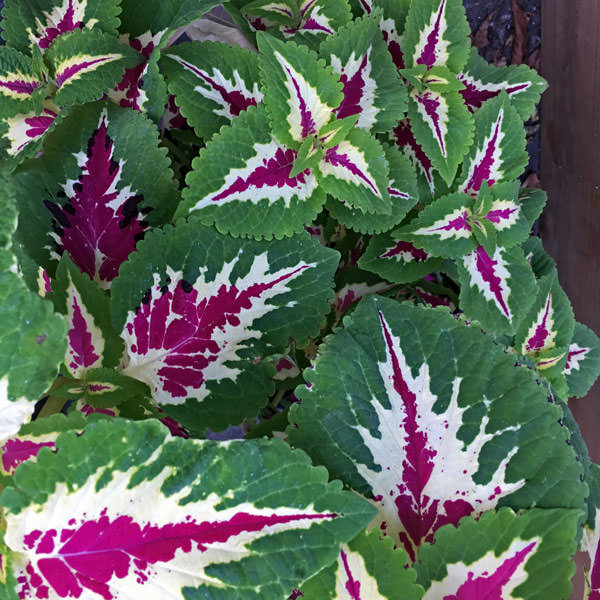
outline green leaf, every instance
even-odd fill
[[[88,30],[94,29],[108,33],[116,34],[119,21],[118,15],[120,11],[118,0],[26,0],[6,0],[2,15],[3,37],[7,44],[25,52],[37,48],[44,52],[54,40],[64,34],[84,28]]]
[[[37,112],[41,111],[43,96],[44,82],[34,68],[32,63],[31,58],[12,48],[5,46],[0,46],[0,117],[4,118],[11,117],[19,113],[24,113],[32,111]]]
[[[484,60],[479,54],[477,48],[471,48],[468,62],[458,75],[465,88],[460,92],[466,104],[471,111],[476,111],[489,99],[495,97],[503,90],[507,92],[512,105],[518,112],[522,120],[527,120],[533,113],[542,93],[547,87],[547,82],[534,70],[524,65],[514,65],[503,67],[497,67]]]
[[[568,386],[569,396],[580,398],[586,395],[600,373],[600,341],[593,331],[579,322],[575,322],[573,337],[569,345],[567,361],[563,371]]]
[[[333,600],[341,598],[364,598],[370,600],[419,600],[424,592],[421,586],[415,585],[416,572],[411,568],[406,568],[407,554],[401,549],[395,549],[391,538],[381,538],[378,532],[374,531],[370,533],[362,533],[349,543],[342,545],[340,553],[335,563],[312,578],[301,587],[304,600]]]
[[[460,286],[460,306],[468,318],[478,320],[487,331],[498,333],[514,334],[533,303],[537,293],[533,272],[524,257],[520,247],[504,248],[498,247],[491,256],[479,245],[477,249],[457,262]]]
[[[154,421],[134,423],[115,419],[88,425],[81,436],[69,431],[58,437],[54,453],[42,448],[35,463],[23,463],[14,475],[15,487],[3,490],[0,501],[6,510],[6,545],[20,557],[15,573],[35,594],[48,587],[56,598],[65,593],[65,587],[81,595],[165,595],[193,598],[256,600],[264,598],[284,598],[289,591],[335,560],[340,545],[353,539],[371,519],[374,511],[362,498],[342,490],[339,482],[328,483],[326,470],[313,468],[305,454],[277,440],[236,441],[225,443],[170,438],[166,429]],[[285,564],[286,568],[273,570],[273,564]]]
[[[230,124],[232,120],[248,107],[262,102],[263,94],[259,89],[258,55],[245,48],[210,42],[192,42],[178,45],[162,52],[160,60],[161,70],[167,82],[169,92],[175,95],[177,104],[182,114],[200,137],[208,140],[224,125]]]
[[[136,66],[143,58],[128,45],[120,44],[116,36],[105,34],[99,31],[78,30],[58,37],[51,45],[46,54],[51,67],[51,75],[58,89],[54,98],[57,106],[67,106],[99,99],[121,79],[125,69]]]
[[[264,101],[274,134],[280,142],[296,150],[307,136],[318,134],[323,126],[327,124],[334,116],[333,112],[344,98],[341,92],[342,86],[336,74],[313,52],[307,48],[291,42],[284,43],[267,34],[259,32],[257,39],[260,55],[260,67],[265,93]]]
[[[238,117],[230,127],[224,129],[209,142],[192,164],[193,168],[186,180],[188,187],[183,192],[183,199],[176,212],[176,219],[191,213],[198,216],[203,223],[209,225],[215,224],[219,231],[228,232],[235,236],[263,237],[267,238],[288,236],[299,231],[316,217],[324,202],[324,193],[318,188],[316,176],[309,170],[291,178],[292,166],[297,156],[297,152],[279,144],[270,132],[267,116],[263,106],[250,108]]]
[[[123,373],[148,384],[155,400],[167,413],[192,430],[203,433],[206,427],[216,431],[256,415],[272,391],[273,368],[266,359],[272,354],[281,353],[293,338],[300,349],[317,334],[331,295],[331,282],[337,263],[337,253],[320,245],[306,234],[273,242],[237,240],[200,225],[196,218],[148,235],[121,269],[111,291],[111,310],[115,327],[125,342],[127,358]]]
[[[421,0],[411,3],[406,22],[402,47],[405,65],[409,68],[418,64],[424,64],[429,68],[435,66],[445,66],[455,73],[459,73],[466,63],[470,50],[469,27],[461,0]]]
[[[458,92],[448,91],[443,93],[431,90],[420,92],[415,88],[409,94],[408,116],[415,140],[421,146],[434,168],[438,171],[445,182],[449,185],[454,178],[458,167],[471,145],[473,138],[473,115],[470,114]]]
[[[527,260],[530,264],[537,279],[551,273],[556,270],[556,264],[553,258],[544,250],[541,239],[536,236],[529,236],[522,246]],[[531,191],[527,189],[525,190],[526,196]]]
[[[138,241],[150,227],[170,221],[174,208],[176,193],[165,149],[158,147],[158,135],[155,125],[141,113],[117,107],[110,103],[97,103],[73,108],[66,119],[47,138],[43,156],[23,164],[15,178],[20,213],[27,216],[19,226],[19,237],[29,255],[53,277],[59,256],[66,250],[77,266],[103,287],[108,288],[120,265],[135,248]]]
[[[338,76],[343,85],[343,99],[336,111],[337,118],[344,118],[354,114],[359,115],[357,126],[366,130],[376,132],[386,132],[403,118],[407,107],[407,91],[401,80],[379,29],[382,12],[378,11],[361,19],[357,19],[328,38],[321,44],[320,53]]]
[[[573,558],[576,548],[575,539],[581,517],[580,510],[545,510],[533,509],[516,514],[508,509],[484,514],[479,520],[465,518],[457,528],[445,527],[437,533],[434,545],[423,546],[417,566],[418,581],[426,590],[423,600],[436,600],[442,598],[521,598],[525,600],[562,600],[571,594],[571,577],[576,573]]]
[[[455,526],[464,515],[476,516],[502,505],[518,510],[531,507],[583,509],[587,486],[580,478],[583,470],[568,442],[570,431],[558,423],[563,410],[548,402],[544,388],[538,385],[533,372],[519,365],[492,338],[450,316],[445,309],[421,308],[375,296],[363,300],[340,329],[327,339],[312,368],[303,372],[308,385],[298,387],[295,394],[302,402],[290,408],[287,436],[293,446],[307,451],[316,463],[324,465],[332,476],[341,478],[347,486],[370,499],[380,512],[375,523],[415,560],[422,544],[431,540],[436,529],[449,522]]]
[[[391,201],[392,209],[391,214],[365,213],[333,198],[328,199],[326,206],[331,215],[341,223],[354,230],[369,233],[379,233],[390,229],[401,221],[416,202],[418,198],[417,186],[415,170],[407,159],[397,148],[382,144],[389,167],[389,181],[387,191]]]
[[[278,23],[287,27],[291,27],[294,22],[298,21],[301,17],[298,7],[298,2],[295,0],[281,0],[277,2],[273,2],[269,0],[254,0],[242,6],[241,11],[246,14],[273,22]]]

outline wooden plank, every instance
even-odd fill
[[[566,2],[546,0],[542,8],[542,74],[551,86],[542,99],[542,186],[548,191],[548,203],[542,218],[542,238],[545,248],[557,262],[560,281],[573,305],[576,319],[600,334],[600,35],[600,2],[596,0],[573,0]],[[569,405],[578,421],[593,460],[600,463],[600,384],[596,383],[585,399],[569,401]]]

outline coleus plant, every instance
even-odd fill
[[[134,0],[7,0],[1,19],[5,44],[0,47],[0,150],[3,154],[0,223],[0,411],[0,598],[233,598],[388,599],[568,598],[576,548],[589,552],[588,597],[600,597],[598,467],[592,464],[566,402],[586,394],[600,371],[600,342],[594,333],[575,320],[553,262],[530,232],[546,201],[542,190],[522,188],[518,180],[527,162],[523,125],[546,83],[528,67],[492,67],[470,48],[466,19],[460,0],[333,0],[231,1],[224,6],[252,49],[190,39],[181,32],[218,4],[207,0],[151,0],[142,11]]]

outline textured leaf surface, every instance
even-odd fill
[[[261,73],[265,90],[265,103],[274,134],[280,142],[292,148],[297,148],[306,137],[316,135],[333,117],[333,112],[340,104],[343,98],[342,85],[337,76],[314,52],[293,42],[284,43],[266,34],[259,34],[257,38],[260,55]]]
[[[306,234],[277,242],[255,242],[222,236],[193,220],[178,223],[177,228],[152,234],[123,267],[113,289],[111,305],[115,326],[125,341],[128,359],[124,373],[148,384],[155,399],[168,414],[195,430],[222,429],[256,413],[270,393],[272,369],[263,359],[283,349],[291,335],[301,348],[317,330],[322,317],[328,309],[332,274],[337,263],[336,253],[321,246]]]
[[[278,143],[269,131],[268,121],[264,108],[260,106],[246,111],[236,119],[231,127],[225,129],[202,149],[199,157],[192,162],[193,169],[187,178],[188,188],[183,193],[184,199],[177,209],[176,218],[190,213],[197,214],[202,222],[210,225],[214,223],[219,231],[228,232],[236,236],[250,236],[281,237],[296,232],[316,217],[324,201],[324,195],[318,188],[315,174],[305,170],[294,177],[289,177],[297,152]]]
[[[13,48],[2,46],[0,50],[0,115],[4,117],[11,116],[17,113],[22,113],[41,108],[42,97],[40,93],[44,83],[36,72],[30,58]]]
[[[547,83],[536,72],[525,65],[513,65],[506,67],[497,67],[488,63],[479,54],[476,48],[471,48],[468,61],[464,68],[458,75],[459,79],[466,87],[460,92],[466,104],[471,111],[475,111],[480,108],[485,101],[496,96],[504,89],[508,95],[512,105],[518,112],[522,120],[528,119],[533,112],[542,92],[546,89]]]
[[[400,239],[389,233],[372,237],[366,251],[359,261],[360,267],[378,274],[390,281],[401,283],[413,282],[438,269],[442,262],[442,258],[430,255],[421,248],[404,239]]]
[[[60,106],[69,106],[76,103],[83,103],[98,99],[120,80],[126,68],[133,67],[142,60],[141,56],[130,47],[119,43],[117,38],[98,31],[79,30],[62,35],[52,43],[46,54],[51,67],[51,74],[58,89],[54,97],[56,104]]]
[[[349,543],[342,545],[337,561],[330,567],[322,571],[302,586],[301,591],[306,600],[417,600],[422,597],[423,589],[414,584],[416,573],[412,568],[405,568],[407,556],[403,550],[394,548],[391,538],[381,538],[376,531],[368,534],[362,533]]]
[[[343,100],[335,112],[338,118],[344,118],[355,114],[359,115],[357,126],[370,131],[387,131],[403,118],[407,103],[406,88],[400,79],[382,36],[378,30],[381,13],[379,12],[369,17],[356,20],[327,39],[321,44],[320,53],[338,76],[343,85]]]
[[[598,508],[600,480],[600,466],[596,464],[591,464],[589,476],[590,482],[590,495],[589,504],[591,519],[584,527],[581,543],[581,550],[588,555],[590,562],[590,567],[586,574],[586,591],[588,600],[597,600],[600,596],[600,514]]]
[[[286,591],[335,559],[338,543],[351,540],[373,515],[366,502],[326,480],[326,471],[313,469],[304,453],[291,451],[283,442],[247,441],[226,444],[169,438],[167,430],[156,422],[135,423],[114,420],[90,425],[80,437],[71,432],[58,437],[56,454],[42,450],[36,463],[23,464],[14,477],[20,489],[6,489],[0,499],[8,509],[6,543],[14,553],[19,593],[59,597],[120,599],[144,595],[150,598],[164,598],[165,592],[179,598],[185,586],[190,597],[245,598],[283,597]],[[283,561],[289,567],[272,572],[271,561]]]
[[[417,566],[418,580],[426,589],[423,600],[478,600],[482,598],[497,600],[523,599],[528,600],[561,600],[570,596],[571,586],[570,580],[576,569],[572,559],[576,547],[575,538],[581,513],[575,510],[529,510],[517,515],[507,508],[495,513],[487,513],[477,522],[471,518],[465,519],[457,529],[447,527],[437,533],[434,546],[423,546]]]
[[[393,147],[382,144],[385,152],[385,156],[389,165],[389,178],[387,191],[391,202],[391,214],[365,213],[358,209],[352,208],[345,203],[333,198],[329,199],[326,206],[330,214],[341,223],[354,230],[369,233],[376,233],[390,229],[401,221],[416,202],[418,198],[417,185],[415,172],[410,163],[403,154]]]
[[[228,124],[237,116],[248,107],[262,102],[263,95],[258,86],[259,75],[258,66],[258,55],[238,46],[230,47],[224,44],[209,42],[193,42],[179,45],[162,53],[160,64],[170,92],[176,96],[176,102],[184,116],[200,137],[209,139],[224,125]]]
[[[473,117],[468,111],[457,91],[442,92],[431,90],[420,92],[414,88],[409,95],[408,116],[416,143],[421,146],[434,168],[438,171],[446,183],[450,184],[454,178],[457,169],[472,142],[473,136]]]
[[[600,373],[600,341],[594,332],[584,325],[576,322],[574,328],[573,338],[569,345],[567,360],[563,372],[566,378],[570,396],[581,397],[585,396]]]
[[[27,52],[32,44],[37,45],[44,52],[56,38],[62,35],[82,28],[89,29],[95,28],[110,33],[116,33],[119,21],[117,17],[119,10],[117,0],[30,0],[23,2],[16,0],[7,0],[2,14],[4,31],[2,35],[7,44]]]
[[[364,495],[380,510],[374,524],[406,548],[413,560],[422,542],[431,540],[434,532],[444,524],[456,524],[464,515],[476,515],[504,504],[516,509],[532,506],[581,508],[585,484],[578,479],[582,469],[567,441],[569,432],[557,422],[562,410],[550,404],[530,371],[515,364],[491,339],[440,311],[418,308],[373,296],[361,302],[349,320],[329,339],[313,370],[304,372],[310,387],[295,390],[302,403],[291,407],[287,435],[292,444],[307,451],[316,463],[325,465],[332,476],[342,478],[347,485]],[[582,496],[576,495],[570,485],[582,490]],[[531,444],[536,444],[535,459],[530,452]]]
[[[53,275],[55,269],[54,262],[64,251],[68,252],[77,266],[103,287],[109,287],[121,264],[135,248],[137,242],[151,226],[166,221],[172,215],[174,190],[165,150],[157,147],[157,132],[151,121],[140,114],[114,106],[98,103],[75,108],[48,139],[43,157],[25,164],[17,177],[19,208],[28,218],[21,223],[20,234],[28,253]]]
[[[521,174],[528,161],[528,156],[525,150],[525,134],[521,120],[516,110],[511,107],[507,94],[503,93],[497,97],[487,102],[475,115],[475,131],[473,143],[463,166],[459,182],[459,190],[474,195],[479,191],[484,180],[490,186],[497,182],[514,180]]]
[[[534,276],[519,247],[506,248],[498,247],[491,256],[480,246],[475,250],[457,262],[459,279],[461,285],[460,306],[469,318],[478,320],[485,329],[495,332],[511,334],[515,333],[537,294]]]
[[[470,47],[469,28],[461,0],[422,0],[411,3],[407,18],[403,40],[403,50],[406,66],[410,67],[421,64],[429,68],[435,66],[445,66],[456,73],[460,71],[466,63]]]

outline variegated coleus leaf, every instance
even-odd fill
[[[556,273],[537,279],[537,292],[533,304],[524,315],[521,324],[516,333],[515,342],[515,348],[519,354],[529,357],[534,363],[539,372],[551,381],[560,378],[565,367],[568,356],[568,347],[572,340],[575,321],[569,300],[559,283]]]
[[[50,46],[55,39],[67,33],[81,29],[95,29],[109,33],[116,33],[119,22],[118,15],[120,11],[118,0],[29,0],[25,2],[18,0],[6,0],[2,17],[3,31],[2,36],[8,45],[17,48],[22,51],[29,51],[30,46],[35,45],[43,52]]]
[[[365,213],[331,197],[327,201],[326,206],[331,216],[344,225],[356,231],[367,233],[377,233],[388,230],[401,221],[418,200],[417,184],[415,171],[407,158],[397,148],[382,144],[389,167],[389,178],[387,190],[391,203],[391,214]]]
[[[128,358],[123,373],[148,384],[155,400],[165,412],[193,430],[203,432],[206,427],[216,431],[256,415],[271,393],[273,368],[265,359],[271,354],[280,353],[292,337],[301,348],[317,333],[331,296],[331,280],[337,264],[337,253],[321,246],[306,233],[279,241],[257,242],[226,237],[202,226],[197,219],[178,222],[176,228],[150,234],[140,245],[139,249],[122,267],[111,292],[111,309],[115,326],[124,339]]]
[[[370,15],[373,9],[380,8],[383,10],[383,15],[380,19],[379,26],[395,66],[399,69],[405,68],[404,58],[402,51],[402,42],[406,19],[411,2],[411,0],[359,0],[363,12]]]
[[[297,156],[296,151],[279,143],[270,132],[268,120],[264,106],[260,105],[246,110],[202,149],[198,158],[194,159],[191,172],[187,176],[188,187],[183,191],[183,200],[177,208],[176,219],[190,213],[198,216],[203,223],[210,225],[214,223],[219,231],[228,232],[235,236],[280,237],[299,231],[316,217],[323,204],[325,196],[318,185],[316,175],[308,170],[290,178],[291,168]]]
[[[372,524],[404,546],[414,561],[423,542],[431,541],[436,530],[444,524],[455,524],[466,515],[477,516],[498,506],[582,508],[586,485],[580,479],[582,468],[567,440],[570,432],[558,422],[563,411],[550,403],[530,370],[518,366],[490,337],[456,320],[443,311],[396,303],[377,295],[363,300],[341,329],[328,339],[312,370],[305,371],[308,387],[295,390],[301,403],[290,408],[288,437],[293,446],[306,450],[317,464],[325,465],[332,476],[339,477],[350,487],[369,498],[380,514]],[[530,452],[532,443],[537,450],[534,458]]]
[[[421,0],[417,2],[412,2],[407,16],[402,45],[405,65],[410,68],[416,65],[424,65],[428,68],[436,66],[444,66],[455,73],[459,73],[467,61],[470,48],[469,35],[470,31],[461,0]]]
[[[5,46],[0,46],[0,116],[4,119],[22,113],[41,110],[44,93],[45,82],[40,74],[35,69],[30,57],[13,48]]]
[[[526,259],[531,267],[537,279],[545,275],[553,273],[556,269],[556,263],[552,257],[545,251],[541,239],[536,236],[530,236],[522,245]],[[533,190],[525,188],[523,191],[528,194]]]
[[[420,279],[439,268],[443,259],[432,255],[408,241],[397,237],[390,233],[385,233],[372,237],[366,251],[359,261],[359,266],[364,269],[376,273],[390,281],[401,283],[409,283]]]
[[[589,569],[585,573],[585,596],[586,600],[600,600],[600,510],[598,510],[600,505],[600,466],[596,464],[592,463],[589,470],[588,479],[590,487],[589,510],[589,517],[583,528],[583,533],[581,543],[581,551],[585,552],[589,558]]]
[[[300,16],[297,0],[279,0],[275,1],[269,0],[253,0],[241,7],[241,11],[253,18],[259,18],[263,21],[271,22],[290,27],[292,22],[299,20]]]
[[[338,76],[343,85],[343,99],[335,111],[335,116],[339,119],[358,114],[357,126],[368,131],[379,132],[387,131],[403,118],[407,105],[407,91],[398,74],[379,29],[381,10],[356,20],[326,39],[320,46],[320,53]]]
[[[115,600],[144,596],[150,598],[194,596],[251,600],[280,597],[335,560],[339,545],[355,537],[374,514],[370,506],[357,496],[328,481],[325,470],[312,468],[307,456],[279,441],[259,440],[222,443],[169,437],[168,430],[154,420],[136,423],[115,419],[88,425],[81,436],[71,431],[58,436],[55,453],[42,449],[35,463],[23,463],[13,477],[17,488],[5,488],[0,498],[6,517],[5,543],[10,551],[19,594],[58,600],[63,597]],[[273,561],[287,565],[273,572]]]
[[[563,509],[543,510],[536,508],[515,514],[512,510],[505,508],[495,512],[487,512],[478,520],[466,517],[457,528],[445,527],[436,534],[434,544],[423,546],[415,568],[418,574],[417,580],[426,590],[422,600],[479,600],[483,598],[491,600],[562,600],[571,594],[571,578],[575,571],[573,558],[576,548],[575,540],[582,515],[580,511]]]
[[[53,300],[58,311],[66,315],[68,325],[67,346],[64,361],[67,371],[75,378],[81,378],[91,369],[102,367],[117,367],[123,352],[123,344],[118,334],[113,328],[110,318],[108,297],[86,274],[81,272],[67,254],[63,254],[53,284]]]
[[[77,30],[60,36],[51,44],[46,53],[50,68],[50,74],[57,88],[54,100],[58,106],[69,106],[76,103],[83,103],[100,98],[120,80],[125,70],[135,66],[142,61],[143,57],[128,45],[119,43],[117,37],[99,31]]]
[[[419,600],[424,592],[421,586],[415,585],[416,572],[411,568],[406,568],[407,556],[402,548],[394,548],[393,541],[389,538],[381,538],[378,532],[374,531],[368,533],[362,533],[349,543],[342,545],[337,561],[302,585],[297,597],[306,600]]]
[[[478,246],[475,250],[457,261],[460,290],[460,307],[469,319],[475,319],[488,331],[498,333],[515,334],[537,295],[537,288],[534,275],[519,246],[509,248],[497,247],[491,256],[482,246]]]
[[[502,92],[495,98],[491,99],[474,115],[475,131],[473,143],[465,160],[459,178],[458,190],[476,196],[485,180],[490,187],[497,182],[514,180],[521,174],[528,161],[528,156],[525,150],[525,133],[520,116],[512,106],[506,93]]]
[[[459,80],[466,86],[460,92],[469,110],[474,111],[480,108],[485,101],[496,96],[503,90],[507,92],[512,105],[518,112],[522,120],[528,119],[533,112],[542,92],[547,88],[547,82],[533,70],[525,65],[513,65],[505,67],[497,67],[488,63],[479,54],[476,48],[472,48],[467,63],[458,75]]]
[[[409,93],[408,116],[415,141],[422,148],[433,168],[438,171],[444,181],[449,185],[455,177],[458,166],[462,161],[472,143],[474,126],[473,116],[467,109],[461,97],[457,91],[451,90],[442,92],[430,89],[420,90],[413,88]]]
[[[263,94],[259,88],[258,55],[244,48],[211,42],[192,42],[178,45],[163,52],[160,61],[161,70],[167,82],[169,92],[175,95],[176,103],[182,114],[200,137],[208,140],[224,125],[230,124],[232,120],[248,107],[262,102]]]
[[[567,360],[563,370],[563,375],[565,376],[569,392],[569,397],[581,397],[585,396],[600,373],[600,341],[593,331],[579,322],[575,322],[573,337],[568,348]]]
[[[163,223],[171,218],[174,207],[175,190],[165,149],[158,148],[157,132],[152,122],[141,114],[109,104],[96,103],[72,109],[69,115],[47,139],[43,157],[25,163],[16,177],[21,214],[28,216],[20,224],[19,235],[28,253],[53,276],[56,262],[64,251],[68,252],[76,265],[102,287],[108,288],[120,265],[135,248],[137,242],[151,226]]]
[[[7,161],[16,164],[35,153],[39,148],[44,137],[60,121],[59,117],[60,109],[48,98],[43,102],[42,107],[38,112],[34,110],[24,113],[19,113],[0,119],[0,143],[8,156]]]
[[[126,69],[120,81],[108,93],[109,99],[121,106],[144,112],[156,123],[162,116],[168,99],[166,85],[162,75],[159,71],[158,62],[160,55],[160,47],[166,43],[165,30],[154,34],[147,32],[134,38],[128,34],[123,34],[119,37],[122,44],[126,43],[143,57],[139,64]]]
[[[307,137],[316,136],[327,123],[334,118],[334,112],[343,100],[342,83],[330,67],[314,52],[303,46],[290,42],[285,43],[267,34],[258,32],[257,39],[260,56],[260,69],[264,87],[264,100],[270,120],[273,133],[280,142],[291,148],[297,149]]]
[[[50,386],[57,373],[65,348],[66,325],[62,316],[54,314],[50,303],[31,293],[20,276],[12,248],[17,220],[17,213],[10,183],[1,180],[0,193],[0,290],[0,322],[2,326],[0,333],[0,442],[16,434],[22,424],[28,421],[33,413],[36,401]]]

